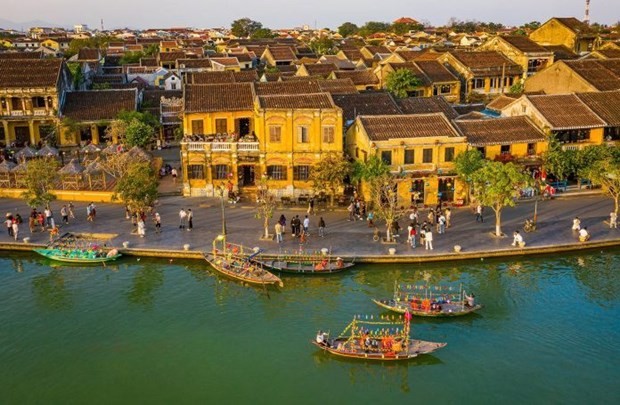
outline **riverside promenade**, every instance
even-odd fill
[[[426,250],[422,247],[412,248],[406,243],[406,228],[409,222],[407,217],[398,221],[402,229],[397,244],[385,244],[373,241],[373,229],[369,228],[366,221],[348,221],[348,213],[343,209],[319,211],[310,217],[310,236],[303,249],[309,251],[317,251],[323,248],[331,249],[332,254],[362,262],[419,262],[513,256],[548,253],[614,246],[620,246],[620,230],[610,228],[607,223],[614,201],[601,195],[581,193],[572,197],[566,196],[538,203],[538,229],[530,234],[523,231],[523,222],[534,215],[534,201],[519,202],[516,207],[506,208],[502,214],[502,230],[507,236],[498,238],[492,235],[495,228],[495,218],[492,209],[485,208],[484,223],[476,222],[471,208],[452,208],[452,227],[447,229],[445,234],[439,234],[433,228],[434,250]],[[213,239],[222,232],[220,198],[186,198],[178,196],[161,197],[156,208],[162,219],[162,232],[157,235],[151,216],[147,220],[146,238],[141,238],[132,232],[133,228],[130,220],[125,219],[124,205],[96,203],[97,215],[95,223],[86,222],[86,203],[75,202],[76,218],[61,227],[60,234],[66,232],[100,234],[110,238],[108,245],[120,248],[126,255],[154,256],[174,258],[201,258],[201,252],[211,249]],[[299,240],[291,237],[289,224],[294,215],[299,215],[302,220],[306,214],[306,207],[290,207],[276,209],[268,231],[273,234],[273,226],[282,213],[287,217],[287,227],[283,243],[279,245],[275,240],[261,240],[263,221],[255,218],[254,203],[231,204],[224,202],[228,241],[251,247],[262,247],[266,254],[276,254],[281,251],[294,252],[300,248]],[[24,218],[17,243],[9,236],[5,228],[0,236],[0,250],[27,250],[49,243],[49,232],[29,232],[27,220],[30,210],[23,200],[0,198],[0,213],[18,213]],[[571,230],[572,218],[580,216],[582,226],[587,226],[592,239],[586,243],[577,242],[577,233]],[[179,230],[179,210],[191,208],[194,214],[194,230]],[[526,243],[525,248],[511,247],[513,231],[519,229]],[[68,202],[54,201],[52,207],[56,223],[61,224],[60,207]],[[322,215],[327,226],[324,238],[318,237],[317,224]],[[385,235],[384,221],[377,221],[380,232]],[[428,210],[420,210],[420,219],[425,220]],[[454,245],[461,245],[461,253],[454,253]],[[395,248],[395,255],[389,255],[389,248]],[[29,243],[23,243],[23,237],[30,237]],[[124,242],[129,242],[127,250],[122,248]],[[183,250],[186,243],[190,250]]]

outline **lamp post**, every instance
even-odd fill
[[[226,236],[227,231],[226,230],[225,209],[224,198],[224,187],[221,185],[217,187],[218,189],[218,194],[220,195],[221,209],[222,235]]]

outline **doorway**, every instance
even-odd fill
[[[250,118],[240,118],[235,121],[235,130],[239,135],[241,137],[245,136],[250,134],[251,129],[251,125]]]
[[[16,127],[14,128],[15,136],[15,143],[17,147],[22,147],[26,145],[26,144],[30,142],[30,132],[29,127],[23,127],[19,126],[21,127]]]
[[[254,165],[243,165],[239,167],[239,186],[255,186],[255,169]]]

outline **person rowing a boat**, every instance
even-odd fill
[[[319,330],[316,337],[316,341],[319,345],[323,346],[330,347],[330,344],[328,340],[328,334]]]
[[[467,295],[467,294],[464,290],[463,292],[464,300],[466,301],[464,306],[473,307],[475,306],[475,294]]]

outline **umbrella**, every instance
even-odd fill
[[[58,156],[59,154],[58,149],[54,148],[47,145],[43,147],[37,152],[37,156]]]
[[[31,158],[37,156],[37,151],[32,148],[28,146],[27,146],[15,153],[15,157],[18,159],[27,158]]]
[[[65,175],[76,175],[81,173],[84,171],[84,167],[81,166],[75,159],[71,159],[70,162],[63,167],[59,170],[59,173]]]

